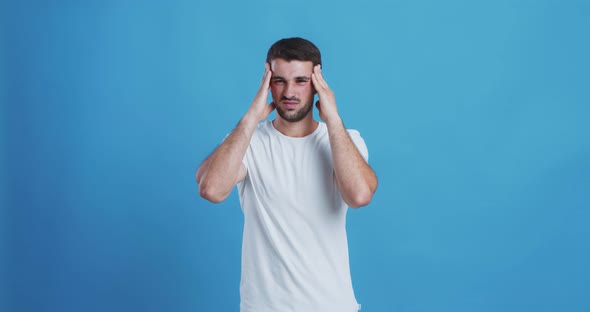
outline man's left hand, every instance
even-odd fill
[[[322,74],[321,65],[317,64],[319,65],[314,66],[314,70],[311,76],[313,85],[318,95],[319,99],[316,103],[316,107],[318,108],[320,117],[324,122],[329,123],[333,121],[336,121],[340,118],[338,113],[334,94],[325,81]]]

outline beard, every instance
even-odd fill
[[[300,109],[296,111],[289,111],[284,109],[279,105],[276,106],[276,110],[279,116],[286,121],[291,122],[297,122],[303,119],[311,112],[313,105],[313,100]]]

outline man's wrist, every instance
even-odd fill
[[[242,118],[239,123],[239,125],[247,129],[254,129],[259,122],[259,120],[252,114],[248,112],[242,117]]]
[[[326,118],[325,122],[328,128],[328,130],[338,128],[344,128],[343,122],[341,118],[337,113],[336,115],[330,118]]]

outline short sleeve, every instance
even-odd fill
[[[351,129],[350,129],[348,130],[347,130],[351,139],[355,145],[357,149],[366,162],[368,163],[368,160],[369,156],[367,147],[364,140],[361,136],[359,132],[359,131]]]

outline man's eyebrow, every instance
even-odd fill
[[[303,80],[307,81],[310,80],[310,77],[306,76],[299,76],[294,79],[299,80]]]

